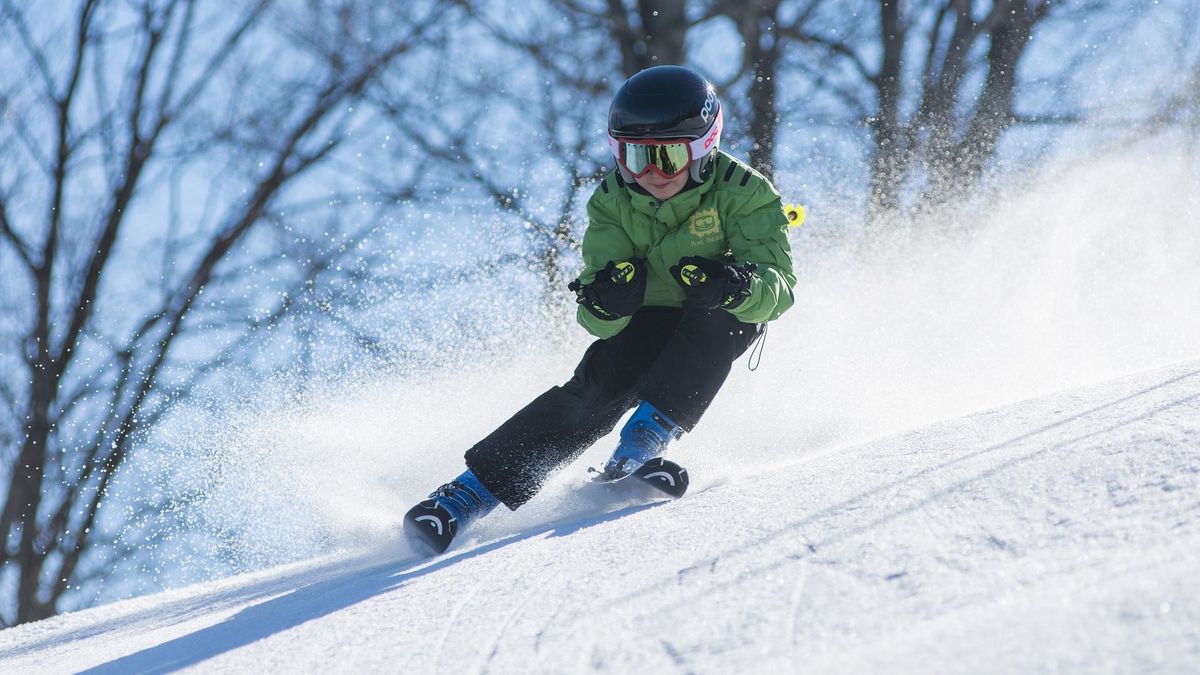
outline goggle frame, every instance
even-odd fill
[[[707,155],[712,149],[718,145],[723,127],[723,110],[719,108],[714,122],[704,136],[694,139],[679,138],[673,139],[641,139],[615,136],[610,133],[607,135],[609,148],[617,162],[634,178],[641,178],[652,171],[667,179],[675,178],[689,169],[692,162]],[[627,164],[628,146],[636,147],[667,146],[669,145],[680,145],[686,148],[687,161],[678,169],[672,172],[668,172],[654,162],[648,153],[646,163],[638,172]]]

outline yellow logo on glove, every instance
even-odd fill
[[[680,278],[684,284],[690,286],[702,284],[707,281],[707,276],[699,267],[693,264],[688,264],[680,268]]]
[[[632,281],[635,275],[636,269],[633,264],[627,261],[624,261],[616,264],[612,275],[612,281],[619,284],[628,283]]]

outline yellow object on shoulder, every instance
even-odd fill
[[[785,203],[783,207],[789,222],[789,227],[797,227],[803,224],[806,218],[806,211],[804,206],[800,204],[790,203]]]

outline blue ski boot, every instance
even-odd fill
[[[479,480],[469,468],[454,480],[440,487],[406,513],[403,520],[404,529],[409,538],[428,549],[433,554],[440,554],[447,549],[458,532],[469,523],[491,512],[500,502]]]
[[[681,437],[684,430],[664,414],[648,402],[642,402],[621,430],[618,447],[594,480],[598,482],[614,482],[632,475],[647,463],[663,454],[670,442]]]

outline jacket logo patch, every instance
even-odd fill
[[[723,233],[718,212],[715,208],[711,208],[697,211],[691,215],[688,221],[688,231],[693,236],[692,246],[699,246],[723,239]]]

